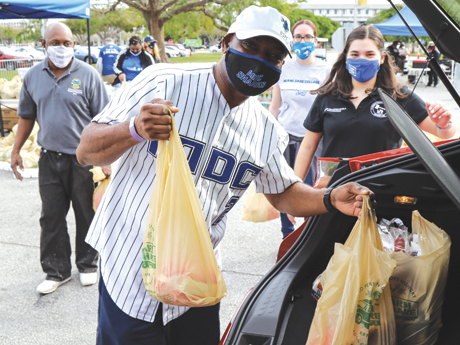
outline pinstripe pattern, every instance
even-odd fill
[[[224,236],[227,218],[223,213],[231,200],[239,200],[254,175],[248,172],[241,181],[244,188],[235,188],[230,185],[235,179],[236,166],[243,162],[262,169],[255,179],[257,192],[279,193],[299,180],[287,164],[282,154],[287,144],[287,134],[267,110],[263,108],[255,98],[251,98],[238,107],[230,109],[215,81],[212,70],[213,64],[157,64],[146,69],[115,99],[93,120],[100,123],[116,124],[125,121],[138,114],[143,104],[156,98],[171,100],[180,110],[175,116],[180,137],[204,143],[204,147],[193,176],[217,259],[220,266],[219,244]],[[101,272],[108,291],[115,303],[126,313],[135,318],[153,321],[158,303],[147,294],[143,284],[141,270],[142,258],[141,251],[150,195],[155,175],[155,156],[148,151],[149,142],[143,142],[133,147],[120,158],[118,166],[94,219],[86,240],[101,254]],[[223,183],[203,177],[213,149],[235,158],[236,165],[228,182]],[[165,323],[183,314],[188,308],[163,305],[163,318]]]

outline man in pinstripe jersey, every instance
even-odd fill
[[[97,344],[119,344],[216,345],[219,341],[219,305],[202,308],[191,308],[166,305],[153,300],[147,293],[143,284],[141,270],[142,259],[141,250],[150,194],[155,177],[157,140],[168,140],[171,130],[169,109],[173,112],[189,163],[208,227],[215,253],[220,266],[219,244],[225,232],[227,214],[244,193],[253,179],[258,192],[265,194],[270,202],[278,209],[296,216],[315,215],[337,209],[345,214],[360,216],[363,194],[372,194],[369,190],[357,184],[351,183],[329,191],[313,189],[298,179],[282,156],[288,141],[287,134],[270,113],[261,106],[254,96],[267,89],[276,82],[285,57],[289,54],[291,37],[288,19],[272,8],[251,6],[243,11],[230,28],[222,43],[223,58],[216,64],[155,65],[146,69],[86,127],[76,156],[82,164],[109,164],[119,159],[117,169],[98,210],[86,240],[101,254],[101,272]]]

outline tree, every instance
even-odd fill
[[[41,30],[42,26],[46,26],[47,22],[47,19],[30,19],[24,29],[21,30],[16,36],[16,41],[20,43],[33,41],[34,42],[39,42],[42,37]]]
[[[391,7],[391,8],[384,10],[382,10],[377,13],[372,17],[367,20],[367,24],[375,24],[380,23],[390,18],[394,15],[396,14],[395,8]],[[399,4],[395,6],[400,10],[404,7],[403,5]]]
[[[15,29],[9,26],[5,27],[1,27],[0,30],[0,37],[1,41],[7,45],[11,45],[15,40],[16,35],[18,34],[20,30],[19,29]]]
[[[91,33],[99,36],[103,40],[108,37],[116,38],[121,31],[130,32],[134,29],[137,29],[145,25],[142,15],[137,11],[129,8],[125,9],[116,9],[104,12],[99,8],[92,8],[92,15],[90,19],[90,25]],[[71,29],[76,41],[82,44],[87,44],[87,23],[86,19],[69,19],[64,22]],[[108,7],[105,8],[107,11]]]
[[[307,0],[299,0],[294,3],[284,0],[168,0],[113,0],[110,4],[111,11],[121,4],[127,5],[141,12],[146,21],[149,32],[158,40],[158,44],[162,58],[166,60],[164,49],[164,39],[166,35],[176,40],[184,36],[214,36],[225,33],[241,11],[250,5],[269,6],[275,8],[289,18],[292,25],[298,20],[311,18],[317,24],[322,37],[328,37],[341,25],[325,17],[316,17],[310,12],[298,9],[298,4]],[[210,23],[210,19],[215,29],[210,30]]]

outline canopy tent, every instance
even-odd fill
[[[90,31],[89,20],[91,12],[90,11],[90,0],[10,0],[4,1],[0,0],[0,19],[35,19],[58,18],[79,18],[87,20],[88,36],[88,54],[90,57]],[[0,136],[3,137],[4,133],[2,113],[0,108]]]
[[[35,19],[58,18],[77,18],[90,19],[90,0],[8,0],[4,2],[0,1],[0,19]]]
[[[372,24],[379,29],[384,36],[413,36],[409,30],[401,19],[397,13],[390,18],[382,23]],[[416,36],[421,37],[427,37],[429,36],[425,29],[416,16],[411,10],[407,5],[399,11],[414,32]]]

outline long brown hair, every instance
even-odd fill
[[[361,26],[356,28],[349,34],[343,51],[338,57],[332,68],[329,76],[325,83],[319,89],[315,90],[321,96],[330,94],[331,93],[335,95],[339,92],[345,99],[351,99],[353,88],[351,76],[346,68],[346,63],[347,57],[351,43],[355,40],[368,38],[374,41],[381,55],[384,56],[384,63],[380,65],[374,89],[369,89],[365,91],[370,93],[379,87],[384,90],[395,99],[400,98],[404,99],[408,96],[400,91],[401,87],[398,83],[395,76],[396,67],[392,59],[387,56],[385,52],[383,36],[379,30],[373,26]]]

